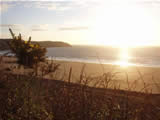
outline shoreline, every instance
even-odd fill
[[[46,56],[47,60],[53,60],[51,59],[59,61],[73,62],[84,63],[88,64],[89,63],[98,64],[109,65],[120,66],[124,66],[121,64],[126,64],[125,61],[118,60],[108,61],[104,59],[97,59],[99,58],[95,59],[92,59],[78,58],[60,57]],[[128,61],[127,65],[125,66],[132,67],[139,67],[154,68],[152,67],[156,68],[160,68],[160,63],[159,65],[153,64],[152,65],[148,64],[144,63],[146,64],[136,63],[132,63]],[[0,51],[0,56],[2,56],[6,53],[8,53],[8,50],[2,50],[4,51]],[[11,52],[10,54],[9,52],[8,57],[14,57],[14,56]]]
[[[63,75],[65,76],[64,81],[67,81],[69,74],[70,68],[72,68],[72,71],[71,82],[75,83],[78,79],[79,80],[81,72],[84,66],[84,70],[85,77],[99,77],[104,75],[105,74],[110,74],[108,73],[115,74],[117,75],[113,78],[112,84],[116,85],[115,86],[111,85],[111,87],[119,86],[121,90],[122,89],[126,90],[130,89],[134,91],[141,91],[145,86],[146,84],[148,92],[156,93],[160,93],[160,75],[159,77],[160,71],[160,67],[138,67],[133,66],[123,67],[117,65],[103,64],[90,63],[78,62],[67,61],[57,60],[53,60],[54,63],[59,64],[60,64],[60,67],[57,72],[52,75],[45,76],[47,77],[45,78],[53,79],[53,77],[59,80],[61,79]],[[11,61],[15,61],[15,57],[5,57],[4,59],[5,63],[1,65],[5,67],[5,68],[10,67],[13,65],[18,65],[14,62]],[[17,74],[21,74],[26,73],[27,69],[22,68],[18,70],[15,69],[10,72]]]
[[[71,81],[74,82],[74,79],[79,79],[81,71],[83,71],[82,70],[84,66],[84,75],[85,73],[86,77],[103,76],[104,74],[113,73],[118,73],[114,79],[113,82],[116,86],[119,86],[120,84],[120,89],[126,90],[131,89],[134,91],[142,91],[139,89],[143,89],[144,85],[144,84],[149,85],[146,89],[146,91],[160,94],[160,75],[159,77],[160,71],[160,67],[151,67],[133,66],[123,67],[119,65],[105,64],[91,63],[87,63],[74,61],[54,60],[52,60],[56,62],[54,63],[58,63],[60,64],[60,68],[59,72],[61,72],[60,76],[62,75],[64,71],[67,71],[67,78],[68,80],[68,75],[71,67],[72,69],[72,77]],[[131,88],[128,88],[128,84],[127,82],[128,80]],[[153,81],[152,79],[154,76],[155,80]],[[111,87],[114,88],[114,86]],[[127,77],[126,75],[127,73]],[[140,75],[141,73],[141,77]]]
[[[75,58],[73,59],[69,59],[62,57],[58,57],[54,59],[50,58],[52,59],[48,58],[47,60],[49,60],[53,61],[51,60],[58,61],[73,62],[82,63],[87,64],[91,64],[89,63],[93,64],[97,64],[108,65],[118,66],[123,67],[137,67],[152,68],[160,68],[160,66],[156,65],[148,66],[150,65],[142,65],[138,64],[140,65],[136,64],[132,64],[132,63],[126,66],[121,65],[117,63],[109,63],[97,62],[99,61],[95,62],[92,60],[93,61],[85,60],[83,62],[83,60]]]

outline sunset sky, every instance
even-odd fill
[[[32,35],[32,40],[38,40],[63,41],[72,44],[100,45],[104,45],[121,46],[119,47],[128,46],[160,45],[160,0],[55,0],[46,1],[42,0],[26,0],[0,0],[0,38],[7,38],[11,37],[8,28],[12,28],[17,35],[20,32],[25,39]]]

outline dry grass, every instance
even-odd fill
[[[151,92],[147,92],[147,86],[144,81],[144,86],[142,92],[134,92],[130,91],[133,90],[132,85],[128,82],[128,91],[120,90],[120,85],[115,85],[113,81],[115,80],[118,73],[116,72],[111,72],[105,73],[101,76],[87,76],[84,71],[85,65],[82,68],[79,78],[75,83],[72,83],[72,72],[73,74],[72,68],[61,77],[61,80],[55,80],[56,72],[60,65],[53,62],[47,62],[46,64],[42,64],[38,66],[35,66],[33,71],[24,75],[18,75],[3,71],[4,70],[0,71],[0,103],[1,107],[0,114],[0,119],[5,120],[17,120],[21,119],[26,120],[160,120],[160,94],[152,94]],[[53,80],[45,79],[45,76],[53,73]],[[138,70],[141,80],[143,80],[143,76]],[[126,82],[128,77],[126,72]],[[0,65],[4,64],[2,61]],[[66,74],[69,77],[65,77]],[[92,86],[90,85],[92,82]]]

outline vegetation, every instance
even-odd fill
[[[94,77],[84,75],[84,68],[83,66],[79,79],[74,83],[71,82],[72,68],[67,74],[68,77],[63,77],[58,81],[54,76],[51,80],[43,78],[49,73],[55,74],[58,69],[58,65],[53,62],[49,63],[45,63],[45,65],[40,65],[33,69],[30,73],[21,75],[15,75],[1,70],[0,75],[0,107],[1,105],[0,114],[0,119],[5,120],[68,120],[160,120],[160,102],[159,104],[160,97],[158,94],[144,93],[127,91],[119,90],[118,88],[112,89],[107,88],[111,83],[115,73],[107,73],[102,76]],[[89,82],[98,81],[91,87],[89,87]],[[34,69],[40,69],[39,74],[42,73],[44,74],[39,75],[35,73],[37,71]],[[103,86],[103,89],[98,87]],[[18,67],[14,69],[19,69]],[[3,61],[0,63],[3,64]]]
[[[51,41],[40,41],[38,42],[34,41],[31,43],[38,43],[39,45],[47,48],[52,47],[71,47],[71,45],[67,43],[58,41],[53,41],[55,42]]]
[[[17,56],[19,65],[14,66],[14,64],[7,69],[3,69],[3,65],[5,64],[3,60],[3,56],[0,56],[0,107],[1,105],[0,114],[0,120],[160,120],[160,94],[153,94],[149,92],[137,92],[129,91],[131,88],[128,82],[128,91],[118,89],[121,87],[116,86],[114,81],[118,73],[111,72],[105,73],[101,76],[88,76],[84,73],[85,65],[81,69],[79,78],[73,84],[72,79],[72,68],[66,73],[58,79],[56,77],[60,65],[51,61],[44,61],[46,49],[35,43],[31,43],[31,36],[28,41],[22,40],[21,35],[16,37],[10,28],[11,34],[13,38],[9,43],[9,45],[13,53]],[[30,71],[26,72],[25,69],[22,74],[15,74],[12,71],[20,70],[21,68],[26,69],[24,65],[32,66],[36,64]],[[48,79],[44,78],[48,75],[52,75],[52,79]],[[147,88],[145,82],[143,90],[146,91]],[[45,62],[38,64],[37,63],[41,61]],[[111,85],[114,89],[110,89]],[[92,86],[89,84],[92,83]]]
[[[28,66],[34,66],[32,65],[36,64],[40,62],[43,62],[45,59],[46,48],[41,47],[40,45],[36,43],[37,44],[32,44],[31,42],[31,38],[30,36],[28,41],[24,41],[21,36],[21,34],[18,35],[20,36],[15,36],[11,29],[9,29],[9,30],[11,34],[13,39],[9,42],[9,46],[11,50],[16,56],[18,59],[18,63]]]
[[[58,41],[31,41],[32,44],[38,44],[43,47],[49,48],[50,47],[71,47],[71,45],[67,43]],[[0,50],[9,50],[8,42],[12,41],[10,40],[12,39],[0,39]]]
[[[8,44],[10,40],[11,39],[0,39],[0,50],[9,50],[9,48]]]

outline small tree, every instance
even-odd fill
[[[24,41],[21,36],[21,34],[18,35],[20,36],[15,36],[15,35],[10,28],[9,30],[11,34],[13,39],[9,42],[9,46],[11,50],[16,56],[18,59],[18,63],[26,66],[30,66],[30,67],[37,63],[42,62],[45,60],[46,48],[41,47],[38,43],[36,43],[32,44],[31,42],[31,38],[30,36],[28,41]]]

